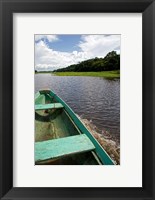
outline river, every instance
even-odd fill
[[[35,92],[39,91],[40,89],[49,88],[52,90],[66,102],[73,110],[77,114],[82,118],[90,121],[97,128],[98,132],[102,134],[103,132],[107,131],[111,135],[112,139],[119,143],[120,139],[120,79],[107,79],[100,77],[94,77],[72,76],[54,76],[50,74],[35,74]]]

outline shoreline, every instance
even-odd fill
[[[117,70],[113,71],[109,71],[93,72],[54,72],[50,73],[53,75],[60,76],[88,76],[97,77],[112,78],[120,78],[120,70]]]
[[[88,76],[93,77],[100,77],[112,79],[115,78],[119,79],[120,77],[120,70],[117,70],[113,71],[109,71],[93,72],[53,72],[49,71],[45,72],[47,71],[41,72],[35,72],[35,74],[51,74],[53,76],[81,76],[90,77]]]

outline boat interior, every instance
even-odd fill
[[[97,165],[101,164],[101,162],[93,150],[93,146],[86,140],[88,139],[79,137],[86,134],[82,134],[71,118],[60,103],[56,101],[53,97],[51,97],[47,94],[40,94],[35,100],[35,154],[38,154],[34,157],[38,157],[37,161],[35,158],[35,164],[40,165],[93,165]],[[41,159],[41,155],[38,153],[40,149],[43,149],[42,145],[46,142],[50,142],[49,147],[50,149],[52,145],[56,147],[55,154],[51,160],[45,151],[44,158],[45,159]],[[63,153],[60,152],[62,147],[60,145],[61,143],[64,147],[65,143],[68,150],[64,149],[62,151],[67,153],[65,155],[61,156]],[[76,142],[78,146],[81,145],[81,151],[76,149]],[[74,152],[70,154],[69,150],[72,151]],[[84,142],[79,141],[82,139]],[[72,140],[69,143],[69,139]],[[62,138],[66,138],[65,140]],[[75,145],[72,144],[75,143]]]

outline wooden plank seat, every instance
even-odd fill
[[[50,104],[39,104],[35,105],[35,110],[44,110],[56,108],[56,109],[59,108],[63,108],[63,105],[60,103],[52,103]]]
[[[80,153],[93,150],[95,149],[95,147],[88,137],[84,134],[80,134],[82,135],[71,136],[63,138],[56,139],[39,142],[36,142],[35,145],[35,160],[36,162],[43,161],[60,157],[73,154]]]

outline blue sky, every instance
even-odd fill
[[[78,43],[80,40],[81,36],[79,35],[59,35],[58,38],[59,36],[59,40],[57,42],[49,43],[49,47],[52,48],[57,51],[68,52],[76,51],[80,51],[80,49],[77,44],[78,44]]]
[[[54,49],[55,51],[68,52],[76,51],[80,51],[80,49],[77,44],[78,44],[79,40],[80,42],[81,35],[57,35],[57,36],[59,39],[55,41],[52,41],[54,42],[48,40],[47,38],[43,38],[42,41],[43,41],[47,44],[50,49]],[[37,42],[39,42],[38,40]]]
[[[119,53],[120,53],[120,35],[35,35],[35,69],[40,70],[52,70],[64,67],[89,59],[96,57],[105,57],[108,52],[115,50]]]

